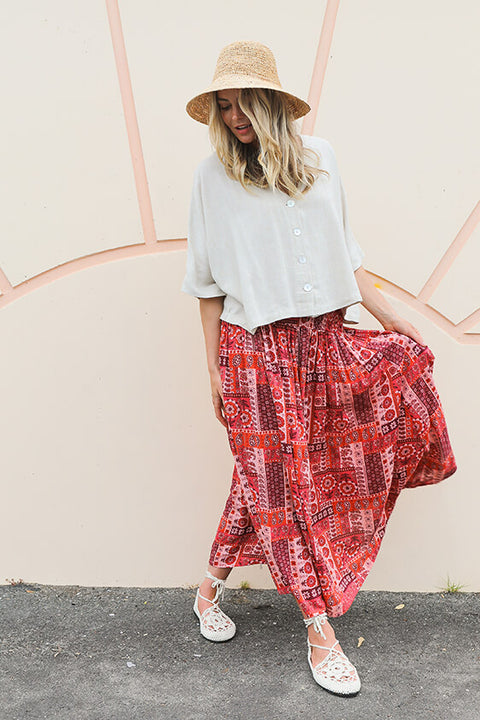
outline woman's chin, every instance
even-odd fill
[[[241,140],[244,144],[255,144],[257,138],[258,137],[254,136],[253,137],[249,139]]]
[[[249,144],[255,141],[257,137],[255,133],[253,132],[244,135],[236,134],[235,132],[235,137],[241,142],[245,144]]]

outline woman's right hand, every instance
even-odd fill
[[[223,393],[220,373],[218,369],[210,372],[210,376],[212,399],[216,417],[226,429],[228,427],[225,415],[225,410],[223,400]]]

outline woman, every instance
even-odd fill
[[[278,592],[294,594],[307,625],[308,661],[315,681],[337,695],[354,695],[361,689],[358,674],[343,652],[327,619],[345,614],[372,566],[396,500],[402,488],[435,483],[455,473],[456,466],[439,397],[432,378],[434,357],[416,327],[398,315],[375,286],[362,266],[364,254],[350,230],[345,195],[332,146],[326,139],[299,135],[293,122],[310,110],[308,104],[281,88],[272,52],[257,42],[235,42],[221,50],[212,85],[186,105],[189,115],[208,126],[215,152],[200,163],[195,170],[189,217],[187,264],[182,290],[199,298],[215,415],[226,429],[235,462],[231,487],[210,553],[207,573],[197,592],[194,607],[203,636],[214,641],[229,640],[235,633],[235,623],[218,607],[231,567],[267,563]],[[359,302],[382,324],[384,331],[356,329],[343,324],[358,322]]]

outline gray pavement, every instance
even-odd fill
[[[360,694],[352,698],[341,698],[327,693],[314,682],[307,663],[306,632],[293,597],[280,595],[274,590],[226,590],[223,606],[238,625],[235,639],[217,645],[201,638],[192,608],[195,589],[121,588],[32,585],[0,586],[0,720],[72,719],[77,720],[200,720],[288,720],[311,718],[322,720],[401,720],[460,718],[464,720],[480,720],[480,593],[445,594],[360,592],[348,613],[332,622],[345,652],[356,665],[363,684]],[[365,639],[358,648],[358,637]]]

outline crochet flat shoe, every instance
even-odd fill
[[[361,685],[359,677],[355,667],[348,659],[342,651],[335,648],[339,643],[337,639],[331,648],[311,643],[307,636],[308,650],[308,662],[314,678],[319,685],[331,693],[344,696],[349,696],[357,694],[359,692]],[[316,631],[320,633],[325,640],[326,638],[322,626],[327,620],[326,613],[309,618],[304,618],[305,626],[313,624]],[[319,663],[314,667],[311,660],[311,648],[315,647],[329,651],[327,656]]]
[[[216,587],[215,597],[211,600],[201,595],[198,588],[195,599],[193,609],[200,622],[200,631],[203,637],[211,641],[220,642],[226,641],[232,638],[236,632],[236,627],[234,623],[220,608],[218,602],[223,596],[225,588],[225,581],[217,578],[207,570],[205,575],[213,580],[212,587]],[[200,613],[198,606],[198,599],[199,597],[213,604]]]

